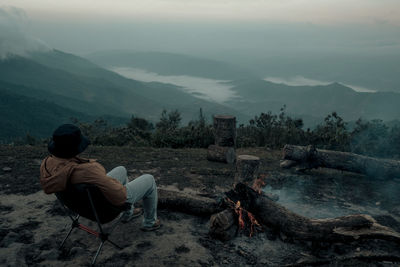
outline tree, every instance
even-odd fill
[[[321,148],[337,150],[346,151],[350,150],[350,135],[346,128],[346,124],[343,120],[336,112],[333,112],[327,116],[324,120],[324,124],[318,125],[314,131],[313,131],[311,143]]]

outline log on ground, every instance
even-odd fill
[[[259,194],[249,187],[242,183],[238,183],[234,189],[226,193],[228,198],[235,202],[240,201],[243,207],[254,214],[259,220],[263,224],[273,229],[278,230],[288,237],[295,240],[327,242],[350,242],[362,239],[378,239],[392,241],[400,244],[400,234],[388,227],[383,226],[377,223],[371,216],[359,214],[326,219],[311,219],[297,214],[276,203],[263,195]]]
[[[231,164],[235,162],[236,158],[235,148],[231,147],[223,147],[216,145],[211,145],[208,147],[207,156],[207,160],[212,161],[227,163]]]
[[[159,208],[162,208],[194,215],[201,216],[209,216],[213,214],[217,213],[223,210],[221,206],[221,202],[216,200],[215,199],[188,193],[172,190],[158,188],[158,204]]]
[[[222,211],[211,216],[210,221],[209,233],[212,237],[225,241],[232,239],[235,235],[237,231],[237,216],[234,211],[234,210],[229,208]]]
[[[296,161],[304,165],[308,165],[310,168],[321,167],[330,168],[347,171],[359,173],[374,177],[396,178],[400,178],[400,161],[388,159],[383,159],[365,156],[352,153],[318,149],[311,146],[302,146],[286,145],[283,149],[283,159]]]

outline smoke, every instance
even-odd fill
[[[0,7],[0,59],[4,59],[11,55],[16,55],[25,56],[28,52],[35,51],[45,51],[50,49],[44,42],[37,38],[36,38],[29,33],[29,21],[27,16],[23,9],[18,8],[14,7]]]

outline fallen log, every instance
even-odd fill
[[[236,158],[235,149],[232,147],[223,147],[216,145],[211,145],[208,147],[207,156],[207,160],[212,161],[227,163],[231,164],[235,162]]]
[[[354,266],[354,261],[361,261],[361,263],[367,263],[372,267],[372,263],[379,262],[389,262],[390,266],[395,263],[400,264],[400,256],[396,255],[386,254],[376,254],[372,252],[366,252],[364,253],[353,253],[353,255],[338,256],[326,259],[323,259],[314,257],[310,257],[311,259],[306,258],[298,260],[298,262],[291,264],[285,265],[285,267],[292,267],[315,266]],[[349,261],[353,261],[353,263],[349,265]],[[398,266],[397,264],[393,266]]]
[[[209,216],[213,214],[217,213],[223,210],[221,202],[215,199],[188,193],[172,190],[158,188],[158,204],[159,208],[164,208],[189,214],[200,216]]]
[[[303,146],[285,145],[283,149],[283,159],[295,161],[304,166],[308,166],[308,168],[324,167],[359,173],[375,177],[396,178],[400,178],[400,161],[386,159],[382,159],[365,156],[352,153],[318,149],[312,146]]]
[[[258,218],[259,222],[275,230],[278,230],[290,239],[297,240],[327,242],[349,242],[362,239],[379,239],[393,241],[400,244],[400,234],[388,227],[383,226],[377,223],[371,216],[359,214],[326,219],[311,219],[294,213],[263,195],[259,194],[249,187],[242,183],[238,183],[234,189],[226,193],[227,197],[234,202],[240,201],[242,207],[252,213]]]

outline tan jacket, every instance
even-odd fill
[[[75,157],[70,159],[64,159],[53,156],[49,156],[43,160],[40,169],[40,183],[45,193],[49,194],[61,191],[63,191],[66,187],[68,180],[73,184],[80,183],[87,183],[96,185],[102,192],[107,199],[113,204],[118,206],[123,205],[126,201],[127,194],[126,193],[126,188],[117,180],[106,175],[106,172],[103,166],[94,160]]]

